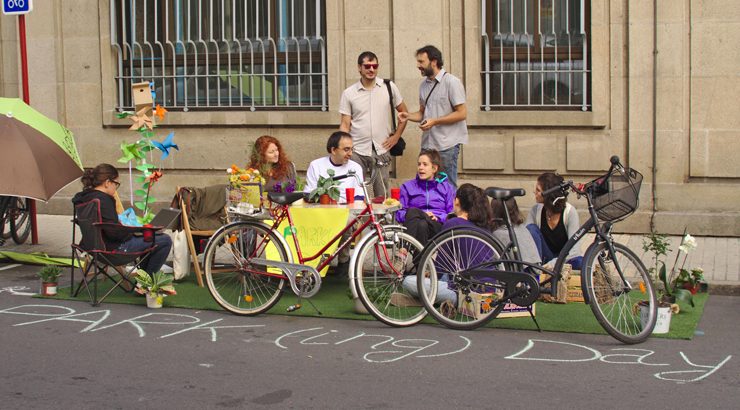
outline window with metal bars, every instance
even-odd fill
[[[327,88],[325,0],[111,0],[111,44],[117,55],[116,77],[116,110],[132,110],[131,83],[153,82],[156,103],[175,110],[218,110],[239,109],[262,110],[328,110]]]
[[[482,16],[482,110],[591,110],[589,54],[590,0],[481,0]]]

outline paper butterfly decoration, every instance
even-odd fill
[[[144,158],[144,154],[140,151],[139,142],[131,143],[122,142],[120,146],[123,156],[117,161],[119,162],[126,163],[132,160],[136,159],[138,160]]]
[[[168,111],[163,107],[161,105],[157,104],[154,111],[155,111],[154,114],[155,115],[159,118],[160,121],[164,119],[165,115]]]
[[[170,147],[179,151],[179,147],[173,143],[174,132],[170,132],[166,138],[161,142],[153,140],[151,142],[156,148],[163,152],[161,159],[165,159],[169,154]]]
[[[149,109],[150,108],[146,107],[139,110],[136,114],[129,117],[133,121],[133,125],[128,129],[133,130],[138,130],[146,126],[149,130],[153,129],[153,124],[152,119],[147,116],[146,114]]]

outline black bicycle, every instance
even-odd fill
[[[485,324],[497,316],[509,302],[526,307],[535,323],[539,327],[530,307],[543,292],[557,297],[561,271],[569,251],[586,233],[593,229],[596,237],[584,254],[581,281],[585,303],[589,304],[599,323],[612,336],[624,343],[631,344],[642,342],[651,334],[656,322],[657,299],[647,270],[637,255],[625,245],[615,242],[611,234],[613,224],[631,215],[637,208],[642,175],[634,169],[625,169],[614,155],[609,171],[601,177],[582,185],[568,181],[543,193],[572,191],[587,199],[589,217],[562,249],[552,270],[521,260],[516,235],[507,212],[505,224],[509,232],[510,243],[506,248],[488,232],[471,228],[459,228],[445,231],[431,240],[420,257],[417,273],[417,289],[423,304],[432,317],[444,325],[457,329],[473,329]],[[487,188],[486,194],[505,203],[508,198],[526,195],[523,189]],[[540,282],[538,277],[547,279]]]
[[[24,243],[27,239],[30,233],[31,228],[30,219],[30,213],[27,199],[25,198],[10,196],[0,196],[0,235],[0,245],[4,243],[8,239],[12,238],[15,243],[20,244]]]

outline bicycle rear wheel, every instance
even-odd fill
[[[16,198],[12,200],[7,213],[9,221],[9,230],[13,239],[16,244],[24,244],[30,233],[31,228],[30,217],[30,213],[28,205],[28,200],[25,198]]]
[[[423,250],[423,245],[410,235],[398,230],[383,231],[382,239],[376,234],[364,242],[356,251],[357,255],[353,269],[355,273],[355,287],[358,296],[368,311],[380,321],[391,326],[399,327],[410,326],[417,323],[425,317],[427,313],[421,304],[403,285],[404,276],[410,274],[414,268],[414,260],[418,258]]]
[[[583,272],[586,283],[586,290],[591,308],[601,326],[613,337],[628,345],[642,342],[650,336],[655,325],[657,310],[657,299],[648,272],[639,258],[627,246],[617,243],[613,243],[615,254],[613,258],[604,242],[587,250]],[[645,325],[641,324],[641,309],[645,309],[646,318]],[[625,286],[619,274],[618,269],[631,287]],[[645,303],[645,308],[639,305]]]
[[[216,232],[209,241],[204,257],[206,283],[210,293],[218,304],[226,310],[239,315],[256,315],[268,310],[277,303],[281,296],[283,287],[287,279],[279,268],[252,263],[252,259],[257,258],[288,262],[288,253],[274,232],[267,226],[258,222],[244,221],[227,225]]]
[[[491,264],[473,274],[469,269],[484,262],[499,260],[503,252],[499,243],[485,233],[470,229],[463,228],[446,231],[426,245],[420,261],[416,279],[418,292],[421,300],[426,309],[437,321],[450,328],[464,330],[470,330],[482,326],[497,316],[503,308],[504,304],[493,307],[495,301],[504,297],[504,286],[481,286],[480,282],[495,284],[495,280],[491,277],[491,273],[497,270],[504,270],[503,264]]]

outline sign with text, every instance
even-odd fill
[[[3,14],[8,15],[14,15],[27,14],[31,12],[33,8],[32,4],[32,0],[2,0],[3,6]]]

